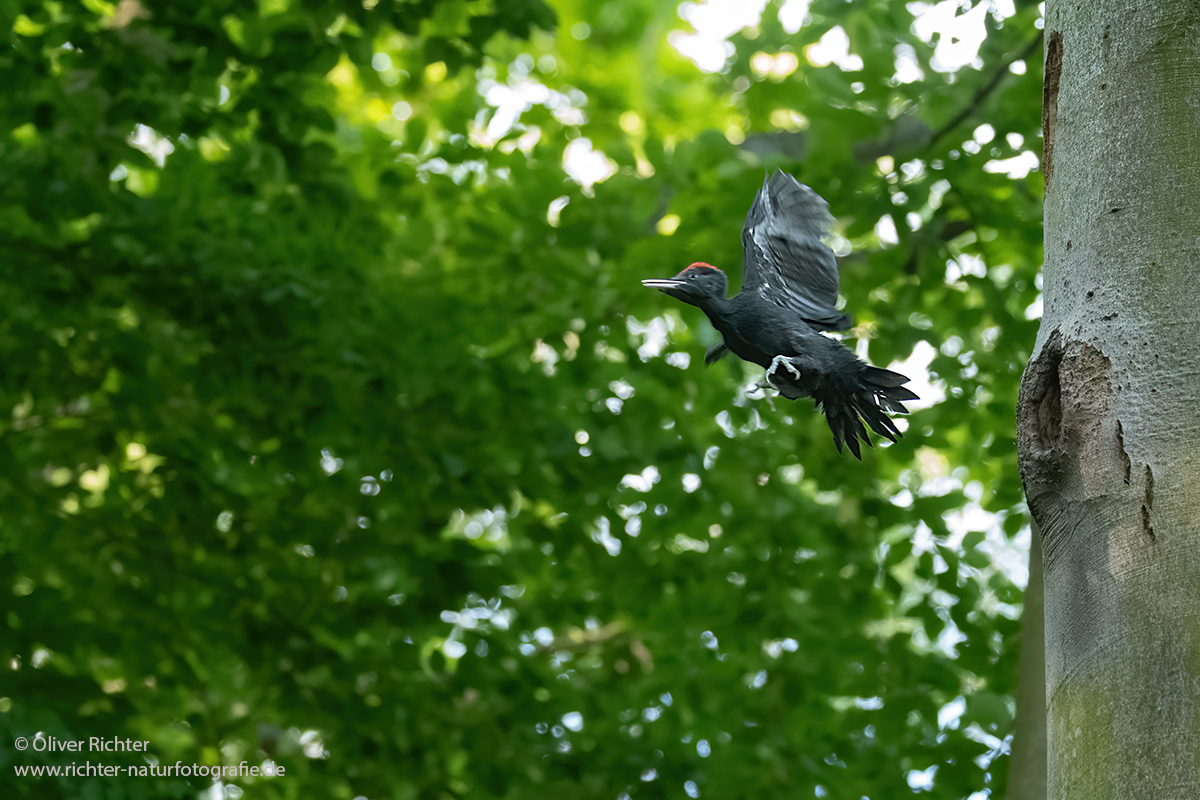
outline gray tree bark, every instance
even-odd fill
[[[1092,0],[1086,3],[1047,2],[1043,169],[1046,178],[1044,316],[1031,360],[1023,377],[1018,412],[1019,464],[1031,512],[1043,531],[1048,721],[1048,796],[1057,800],[1200,798],[1200,243],[1200,4],[1183,0]]]

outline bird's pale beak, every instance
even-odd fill
[[[685,284],[685,281],[674,279],[649,279],[641,281],[642,285],[651,288],[662,290],[679,287]]]

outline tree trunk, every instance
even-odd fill
[[[1102,0],[1081,4],[1050,1],[1047,6],[1044,124],[1045,220],[1044,317],[1017,406],[1021,474],[1030,508],[1043,533],[1048,711],[1048,797],[1056,799],[1200,798],[1200,415],[1200,34],[1195,3],[1166,0],[1133,3]]]

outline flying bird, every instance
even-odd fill
[[[788,400],[811,396],[827,418],[839,454],[844,443],[860,461],[859,439],[872,446],[864,424],[894,443],[902,434],[887,413],[908,413],[902,402],[918,399],[916,394],[903,386],[909,379],[898,373],[868,365],[843,344],[821,332],[844,331],[851,327],[850,316],[835,309],[840,279],[835,254],[821,241],[833,220],[825,200],[790,175],[778,170],[764,180],[743,226],[744,278],[742,289],[733,298],[726,298],[728,282],[724,271],[702,261],[691,264],[671,279],[642,280],[642,284],[703,310],[722,337],[705,355],[706,366],[730,353],[766,368],[765,380],[758,387],[775,389]]]

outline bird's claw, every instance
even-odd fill
[[[766,381],[761,381],[746,389],[746,395],[751,399],[762,399],[770,394],[770,390],[778,394],[778,390],[770,383]]]
[[[773,401],[775,395],[780,394],[777,388],[768,381],[763,381],[757,383],[752,387],[746,391],[747,396],[754,400],[762,399],[766,399],[772,411],[776,411]],[[762,394],[758,396],[755,395],[755,390]]]
[[[787,369],[797,381],[802,377],[802,373],[796,368],[788,357],[782,355],[778,355],[773,358],[771,365],[767,370],[765,376],[767,382],[773,383],[772,376],[781,365]]]

